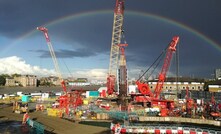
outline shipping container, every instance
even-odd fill
[[[86,91],[86,95],[87,99],[89,97],[99,97],[100,94],[99,91]]]
[[[31,95],[22,95],[22,102],[29,102],[31,98]]]

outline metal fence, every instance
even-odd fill
[[[44,128],[45,130],[44,125],[41,124],[37,122],[30,119],[29,120],[28,118],[27,123],[31,128],[32,126],[33,131],[37,134],[44,134]]]

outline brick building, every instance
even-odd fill
[[[183,90],[185,90],[187,86],[188,88],[189,86],[189,90],[196,90],[201,91],[205,89],[203,89],[204,87],[204,80],[202,79],[193,78],[179,77],[178,79],[174,78],[167,78],[165,82],[164,83],[162,91],[170,91],[177,90],[178,87],[178,91]],[[153,80],[148,82],[150,89],[154,90],[157,84],[157,80]]]

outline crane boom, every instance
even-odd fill
[[[165,79],[167,73],[170,65],[173,53],[176,51],[176,47],[179,40],[179,37],[178,36],[174,36],[167,50],[166,56],[164,60],[163,66],[158,78],[158,80],[154,93],[154,97],[157,98],[158,98],[161,92]]]
[[[124,0],[116,0],[116,3],[114,13],[113,29],[112,34],[112,38],[111,47],[109,69],[107,80],[107,91],[110,96],[112,94],[114,90],[115,82],[117,74],[118,63],[119,59],[119,45],[121,41],[122,28],[124,15]]]
[[[56,73],[57,73],[58,77],[61,81],[61,84],[63,89],[66,94],[67,92],[64,80],[63,81],[62,75],[60,71],[60,69],[58,65],[58,60],[57,62],[56,56],[51,43],[48,33],[48,29],[44,27],[37,27],[37,31],[38,30],[43,32],[46,39],[47,44],[49,48],[50,53],[54,64]]]

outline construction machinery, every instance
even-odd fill
[[[83,103],[82,99],[80,95],[80,92],[76,91],[77,92],[67,92],[67,88],[65,84],[65,82],[62,77],[62,75],[59,68],[57,58],[56,60],[56,56],[51,43],[48,33],[48,29],[44,27],[37,27],[37,30],[39,30],[43,32],[46,39],[46,41],[48,45],[51,56],[55,67],[55,69],[60,81],[61,81],[61,85],[63,89],[63,96],[62,94],[59,98],[59,108],[61,109],[65,108],[65,111],[68,116],[69,113],[69,109],[72,108],[70,107],[75,108]]]
[[[128,102],[127,91],[128,87],[127,78],[127,73],[126,62],[125,51],[125,47],[129,46],[127,45],[129,44],[120,44],[118,45],[120,48],[120,59],[118,73],[118,83],[119,91],[118,100],[120,101],[118,101],[121,107],[121,111],[127,111]]]
[[[123,25],[124,17],[124,4],[125,0],[116,0],[116,3],[114,11],[114,17],[113,26],[112,37],[111,48],[110,57],[109,70],[107,78],[107,91],[108,97],[113,98],[117,98],[118,105],[120,106],[120,110],[127,111],[127,107],[129,98],[127,96],[128,83],[127,82],[127,71],[125,53],[125,49],[128,45],[126,42],[124,35]]]
[[[49,50],[50,53],[54,64],[55,70],[59,79],[60,79],[61,83],[61,85],[63,89],[64,94],[67,94],[67,89],[65,83],[65,82],[62,77],[62,74],[61,74],[57,59],[56,60],[56,56],[51,43],[48,33],[48,29],[44,27],[37,27],[37,30],[39,30],[43,32],[48,46]]]
[[[20,114],[25,113],[29,111],[28,107],[28,103],[24,103],[20,101],[15,101],[13,104],[13,112],[16,113]]]
[[[123,27],[122,29],[124,17],[124,0],[116,0],[116,3],[114,13],[113,29],[112,34],[111,48],[110,57],[109,70],[107,78],[107,92],[109,96],[114,94],[113,93],[117,90],[115,90],[117,73],[118,67],[120,46],[118,45],[121,44],[121,39],[122,33]]]
[[[167,109],[175,108],[174,107],[174,101],[170,100],[161,99],[160,96],[164,82],[166,78],[166,75],[168,71],[171,61],[173,53],[176,51],[176,46],[179,40],[179,38],[178,36],[174,36],[167,49],[166,54],[161,72],[159,73],[158,80],[157,84],[153,93],[152,92],[150,89],[149,85],[147,83],[143,83],[139,81],[139,78],[136,82],[138,89],[140,92],[141,93],[132,95],[134,99],[135,102],[143,103],[145,107],[147,106],[154,107],[156,106],[161,108],[161,111],[165,111],[160,115],[162,116],[166,115]]]
[[[216,101],[214,96],[214,92],[210,93],[212,94],[210,104],[210,106],[208,106],[207,110],[211,109],[210,110],[210,114],[214,120],[221,120],[221,111],[219,107],[219,105]]]
[[[195,106],[194,100],[190,97],[189,92],[189,88],[187,85],[186,90],[186,115],[187,117],[191,117],[192,115],[192,110]]]

